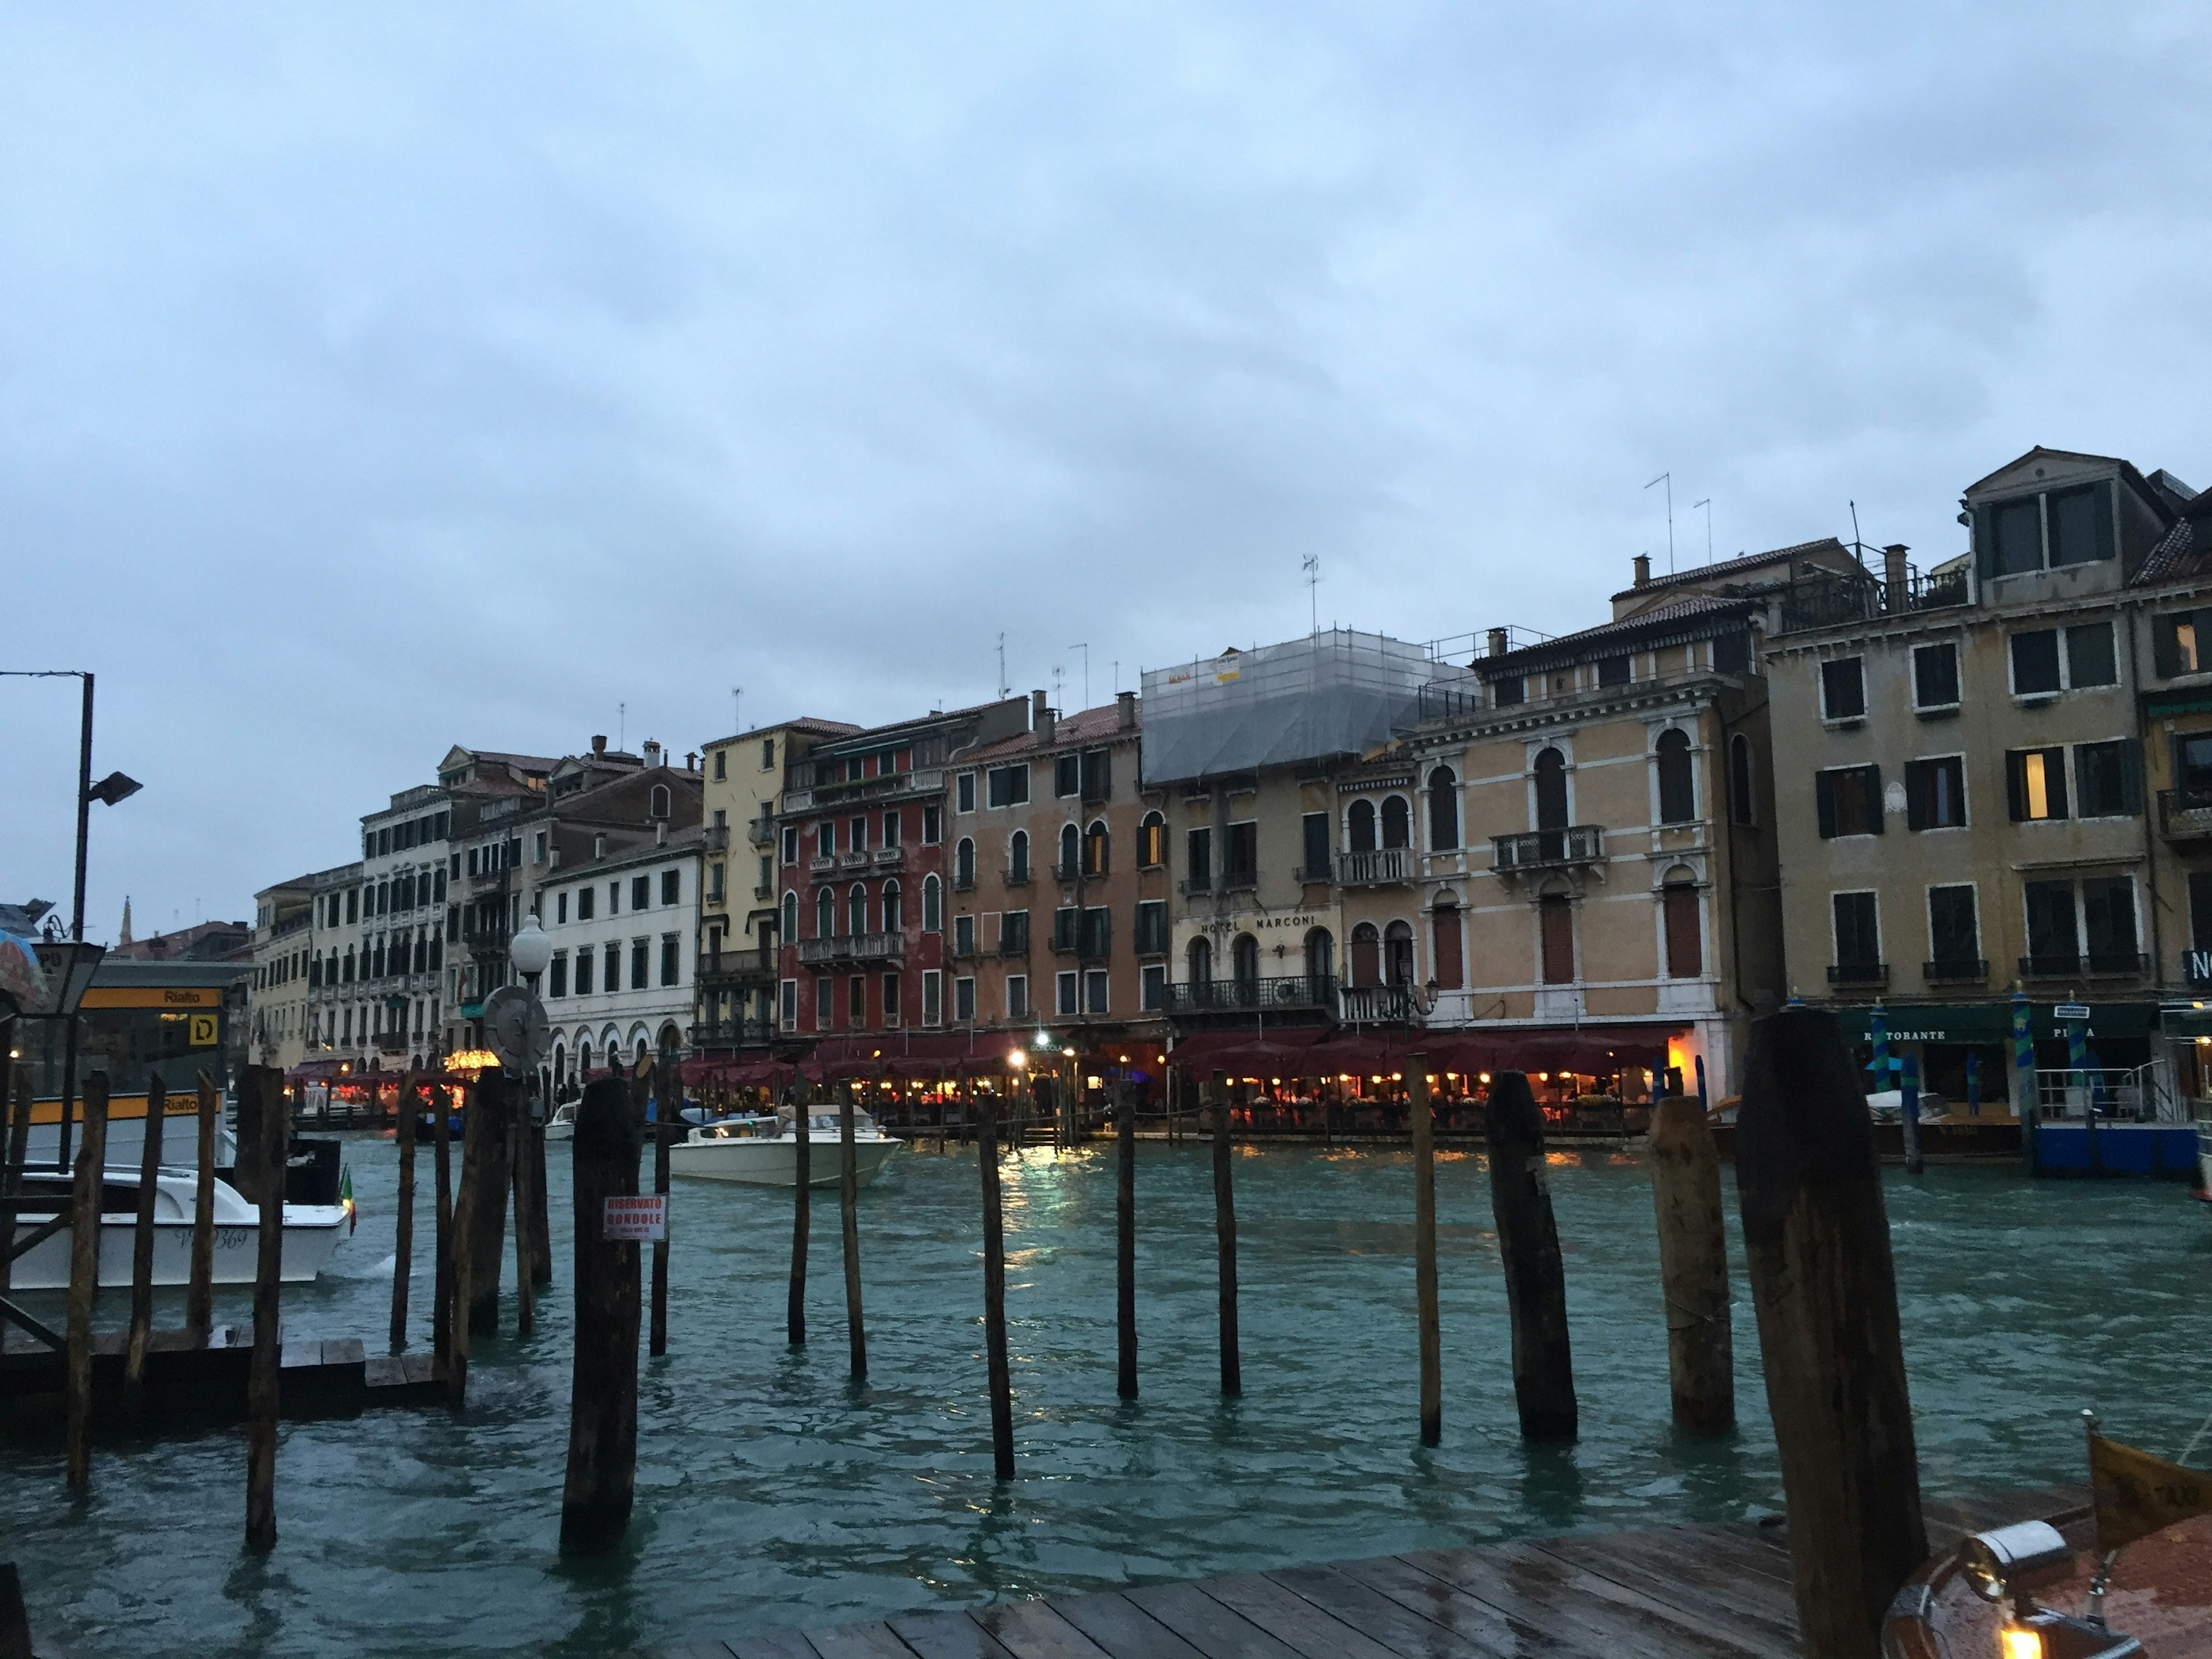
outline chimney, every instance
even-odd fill
[[[684,769],[687,773],[698,770],[697,763],[699,757],[697,751],[687,751]]]
[[[1649,586],[1650,580],[1650,561],[1648,554],[1638,554],[1632,561],[1633,577],[1632,587],[1639,589]]]
[[[1898,612],[1906,610],[1909,599],[1909,574],[1906,556],[1910,549],[1905,544],[1889,544],[1883,548],[1887,611]]]
[[[1125,731],[1135,728],[1137,712],[1137,693],[1133,690],[1122,690],[1116,694],[1119,728]]]
[[[605,848],[606,838],[604,833],[594,835],[592,857],[596,860],[603,859],[605,855]],[[599,741],[604,742],[603,738]]]
[[[647,769],[659,769],[664,761],[661,746],[656,740],[647,740],[642,746],[643,766]]]
[[[1042,688],[1032,691],[1032,730],[1038,736],[1041,744],[1050,744],[1056,739],[1056,719],[1054,712],[1047,703],[1048,694]]]
[[[1492,657],[1498,657],[1505,654],[1508,649],[1508,630],[1503,628],[1493,628],[1487,630],[1486,641],[1487,654]]]
[[[655,842],[656,846],[666,846],[668,834],[668,821],[664,818],[655,821],[656,836]]]
[[[604,757],[606,751],[607,738],[603,734],[594,734],[591,740],[592,753],[596,757]]]

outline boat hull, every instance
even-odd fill
[[[345,1232],[346,1212],[337,1206],[287,1206],[281,1279],[287,1284],[311,1283],[326,1265]],[[64,1227],[13,1262],[9,1284],[16,1290],[61,1290],[68,1287],[73,1228]],[[259,1225],[217,1224],[211,1229],[214,1243],[212,1282],[220,1285],[252,1284],[258,1276]],[[190,1283],[192,1224],[157,1218],[154,1227],[153,1285],[183,1287]],[[109,1212],[102,1217],[98,1276],[100,1285],[128,1287],[132,1282],[136,1217]],[[18,1222],[15,1234],[19,1241],[35,1231],[38,1222]]]
[[[796,1140],[792,1139],[733,1138],[679,1142],[670,1147],[671,1176],[729,1183],[788,1188],[796,1186]],[[862,1188],[871,1184],[904,1146],[901,1140],[886,1138],[855,1141],[856,1183]],[[835,1187],[840,1180],[840,1146],[836,1139],[817,1137],[811,1142],[810,1187]]]

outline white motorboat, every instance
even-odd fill
[[[769,1115],[744,1115],[692,1129],[686,1139],[670,1146],[671,1176],[745,1184],[791,1187],[796,1184],[797,1133],[793,1126]],[[810,1150],[810,1187],[835,1187],[841,1178],[841,1117],[834,1112],[812,1115],[805,1127]],[[854,1120],[857,1185],[869,1186],[905,1143],[884,1133],[869,1114],[856,1111]]]
[[[577,1103],[570,1102],[558,1106],[544,1127],[543,1138],[548,1143],[570,1141],[574,1139],[577,1114]]]
[[[189,1284],[197,1185],[196,1172],[188,1167],[163,1166],[159,1171],[154,1220],[153,1285],[181,1286]],[[252,1284],[258,1276],[259,1210],[220,1178],[213,1183],[213,1282],[219,1285]],[[100,1285],[127,1286],[131,1283],[140,1170],[109,1165],[104,1178],[98,1276]],[[307,1206],[284,1204],[282,1281],[295,1284],[314,1281],[344,1235],[349,1213],[343,1206]],[[13,1261],[11,1287],[24,1290],[65,1290],[69,1283],[72,1228],[64,1224]],[[14,1233],[19,1242],[69,1208],[72,1178],[54,1172],[26,1174]]]

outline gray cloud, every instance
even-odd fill
[[[805,711],[869,720],[990,694],[1000,629],[1017,690],[1064,667],[1072,705],[1089,641],[1094,701],[1149,665],[1303,629],[1302,556],[1322,557],[1322,618],[1426,638],[1511,619],[1556,631],[1596,619],[1633,553],[1666,544],[1655,473],[1674,471],[1679,556],[1703,557],[1705,495],[1722,554],[1844,530],[1948,555],[1958,488],[2034,441],[2115,452],[2212,483],[2195,385],[2206,353],[2207,28],[2197,8],[1159,7],[741,9],[709,7],[0,10],[0,507],[12,665],[94,665],[103,677],[100,762],[145,778],[148,793],[100,820],[91,915],[104,933],[130,890],[143,923],[246,911],[256,885],[345,855],[354,815],[425,774],[450,740],[559,752],[616,725],[687,748],[729,729],[733,684],[749,720]],[[65,893],[74,731],[67,691],[0,684],[12,774],[0,854],[9,896]]]

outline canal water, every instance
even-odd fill
[[[972,1152],[909,1154],[860,1203],[871,1382],[848,1385],[835,1193],[816,1196],[807,1348],[783,1342],[790,1194],[679,1184],[675,1200],[669,1357],[642,1361],[637,1507],[625,1548],[604,1561],[564,1565],[556,1549],[567,1428],[570,1310],[565,1265],[530,1343],[479,1338],[466,1413],[386,1412],[283,1428],[278,1462],[279,1548],[264,1562],[242,1553],[243,1431],[99,1447],[89,1498],[65,1496],[58,1445],[0,1441],[0,1557],[19,1563],[43,1651],[437,1655],[466,1650],[592,1655],[709,1635],[1519,1535],[1760,1516],[1782,1503],[1730,1191],[1740,1430],[1724,1443],[1688,1441],[1671,1431],[1649,1174],[1627,1153],[1554,1154],[1553,1187],[1565,1259],[1583,1437],[1572,1449],[1527,1449],[1515,1432],[1506,1315],[1481,1158],[1445,1152],[1438,1169],[1445,1437],[1434,1450],[1419,1446],[1409,1158],[1394,1151],[1271,1147],[1237,1157],[1244,1397],[1225,1403],[1217,1392],[1210,1169],[1204,1148],[1145,1145],[1139,1159],[1141,1401],[1115,1399],[1112,1151],[1030,1152],[1006,1166],[1008,1284],[1019,1481],[993,1483],[981,1347],[977,1167]],[[2170,1455],[2212,1408],[2212,1222],[2175,1185],[2030,1182],[2004,1170],[1938,1170],[1887,1179],[1924,1488],[1931,1496],[2082,1478],[2080,1407],[2094,1404],[2120,1438]],[[349,1140],[362,1220],[320,1283],[285,1293],[288,1333],[378,1340],[388,1320],[396,1156],[389,1141]],[[568,1181],[553,1159],[556,1264],[568,1258]],[[250,1292],[219,1292],[218,1320],[245,1323]],[[427,1340],[428,1279],[413,1287],[418,1341]],[[125,1319],[128,1295],[107,1294],[102,1322]]]

